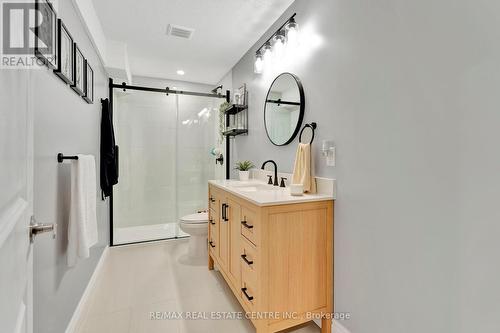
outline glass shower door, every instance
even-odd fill
[[[207,208],[207,181],[214,177],[215,165],[210,153],[216,139],[215,117],[217,113],[215,107],[217,101],[212,98],[192,96],[167,95],[160,93],[128,90],[124,92],[115,90],[113,113],[116,141],[119,146],[119,182],[113,189],[113,244],[115,245],[188,236],[179,230],[179,218]]]
[[[215,145],[216,135],[215,119],[218,111],[215,107],[217,100],[207,97],[203,97],[183,96],[178,96],[177,149],[176,167],[177,173],[177,210],[179,219],[183,216],[207,209],[208,180],[214,179],[215,171],[215,164],[214,159],[210,152]],[[188,236],[181,231],[180,231],[180,236]]]
[[[119,146],[119,182],[113,189],[113,234],[114,244],[121,244],[167,238],[177,237],[176,216],[176,167],[175,158],[176,154],[177,108],[176,96],[168,96],[159,93],[126,90],[126,92],[116,91],[114,97],[114,108],[113,113],[116,141]]]

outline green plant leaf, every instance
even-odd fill
[[[255,167],[255,166],[252,161],[246,160],[244,161],[240,161],[235,163],[235,169],[241,171],[247,171]]]

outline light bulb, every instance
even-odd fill
[[[272,52],[272,48],[269,42],[266,42],[266,43],[264,47],[263,60],[264,67],[271,65]]]
[[[298,38],[298,25],[293,18],[292,18],[286,26],[287,34],[287,45],[293,48],[297,46],[299,41]]]
[[[274,41],[273,51],[274,61],[277,63],[283,60],[285,44],[285,32],[282,30],[277,33],[273,39]]]
[[[254,67],[254,73],[259,74],[261,74],[263,71],[264,64],[262,55],[260,51],[261,50],[257,51],[256,56]]]

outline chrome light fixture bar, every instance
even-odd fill
[[[254,72],[258,74],[262,73],[264,67],[264,63],[270,58],[272,50],[271,41],[274,41],[275,44],[280,42],[280,46],[284,46],[287,40],[288,35],[292,34],[294,39],[296,39],[298,25],[295,20],[296,12],[291,17],[282,24],[256,51],[254,68]]]

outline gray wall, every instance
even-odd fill
[[[497,285],[499,278],[500,230],[498,202],[500,183],[498,143],[500,139],[499,89],[500,85],[500,3],[492,1],[440,0],[407,1],[395,0],[372,1],[350,0],[297,0],[274,28],[295,11],[302,31],[311,32],[301,40],[307,48],[289,65],[279,70],[293,72],[302,79],[306,97],[306,122],[316,121],[319,125],[315,147],[318,175],[337,178],[338,188],[335,215],[335,302],[337,311],[351,312],[352,319],[342,323],[355,333],[497,332],[500,325],[500,289]],[[257,164],[269,158],[275,159],[281,171],[291,171],[297,142],[282,148],[273,146],[266,137],[263,120],[263,106],[270,75],[253,75],[254,46],[233,69],[233,86],[247,82],[250,93],[249,136],[236,138],[238,159],[252,159]],[[337,167],[331,168],[317,157],[322,139],[333,139],[337,148]]]
[[[70,180],[69,164],[59,165],[56,160],[57,153],[74,154],[81,153],[94,155],[99,166],[100,119],[101,115],[100,99],[108,97],[107,78],[102,66],[71,1],[59,1],[58,12],[85,56],[94,68],[95,82],[95,102],[92,106],[87,103],[50,71],[46,69],[34,71],[34,98],[35,120],[34,149],[35,153],[34,176],[34,213],[40,222],[58,223],[58,235],[56,240],[44,235],[37,238],[34,249],[34,325],[36,333],[57,333],[64,332],[103,251],[108,242],[109,236],[108,204],[99,200],[97,208],[98,220],[99,243],[91,249],[91,258],[79,262],[74,268],[68,268],[66,262],[67,227],[69,208]]]

